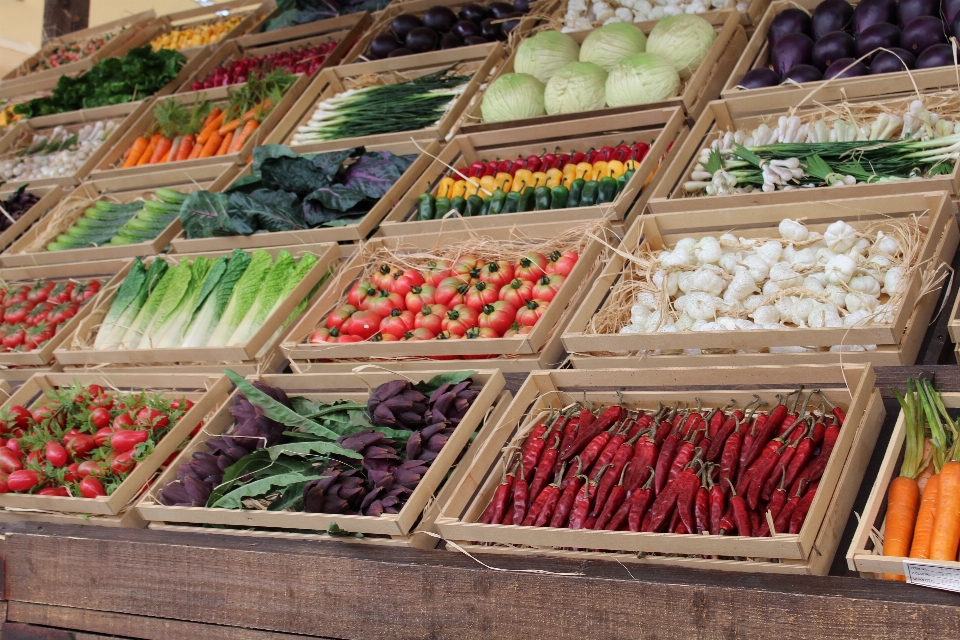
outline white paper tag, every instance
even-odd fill
[[[960,567],[948,567],[941,564],[927,563],[910,560],[903,563],[907,583],[956,592],[960,592]]]

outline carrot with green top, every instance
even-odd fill
[[[247,122],[234,141],[230,148],[230,153],[238,152],[242,149],[248,138],[259,128],[260,124],[255,119],[247,120]]]
[[[221,144],[217,151],[214,155],[221,156],[226,154],[235,135],[233,131],[231,131],[224,136],[222,140]]]
[[[128,150],[125,156],[125,160],[121,168],[129,168],[137,165],[137,163],[149,145],[149,139],[145,136],[138,136],[134,142]]]

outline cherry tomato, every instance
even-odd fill
[[[66,497],[70,496],[68,489],[62,486],[60,487],[49,487],[41,489],[35,493],[37,495]]]
[[[44,456],[47,461],[55,467],[63,467],[67,462],[68,458],[68,454],[65,448],[58,442],[51,440],[46,442],[44,449]]]
[[[8,448],[0,448],[0,471],[8,474],[23,469],[23,465],[20,455]],[[11,440],[10,442],[16,443],[16,441]]]
[[[81,434],[76,436],[72,439],[67,447],[70,452],[76,457],[85,455],[97,447],[94,436],[85,434]]]
[[[189,411],[195,404],[194,402],[188,399],[184,398],[178,398],[171,401],[169,405],[171,410],[177,411],[182,410],[185,412]]]
[[[24,492],[32,489],[41,483],[41,476],[39,472],[30,470],[18,470],[11,473],[7,479],[7,483],[10,491],[17,492]]]
[[[80,478],[78,471],[80,463],[73,463],[68,465],[63,477],[64,482],[77,482]]]
[[[443,331],[461,336],[465,335],[466,331],[477,324],[478,316],[477,311],[466,305],[461,304],[448,311],[444,319],[441,324]]]
[[[17,302],[10,306],[5,312],[3,317],[3,321],[8,324],[15,325],[24,322],[26,319],[28,311],[27,305],[22,302]]]
[[[105,408],[99,407],[90,412],[90,422],[93,427],[97,429],[101,429],[109,425],[111,421],[110,412]]]
[[[547,264],[547,258],[541,254],[536,252],[531,252],[521,258],[515,270],[515,277],[534,282],[544,275]]]
[[[538,300],[534,299],[527,302],[523,307],[518,310],[516,317],[516,321],[518,325],[534,326],[549,306],[549,302],[542,300]]]
[[[415,314],[420,312],[425,305],[434,304],[436,291],[435,287],[425,284],[421,285],[415,285],[411,287],[409,292],[405,294],[404,298],[406,309]]]
[[[30,426],[32,419],[32,413],[24,407],[16,405],[9,409],[10,418],[13,422],[13,428],[25,430]]]
[[[92,475],[89,475],[80,481],[80,492],[83,497],[91,499],[107,495],[100,481]]]
[[[18,440],[10,438],[6,443],[5,447],[19,456],[21,452],[21,446]]]
[[[500,289],[498,295],[500,300],[505,302],[518,309],[524,306],[528,300],[533,299],[532,293],[533,291],[533,282],[516,278],[507,285]]]
[[[145,407],[139,411],[136,417],[137,424],[142,427],[151,428],[156,430],[166,428],[169,424],[169,419],[165,414],[158,410],[153,408]]]
[[[117,430],[111,426],[107,426],[99,429],[94,436],[97,446],[102,447],[108,443],[112,435]]]
[[[105,462],[94,460],[88,460],[83,462],[79,463],[77,470],[78,477],[85,478],[91,476],[102,477],[106,475],[107,471]]]
[[[142,430],[119,430],[114,432],[109,441],[109,445],[118,453],[132,450],[135,446],[148,440],[150,435],[148,431]]]
[[[546,269],[546,274],[559,274],[567,278],[579,259],[579,255],[575,252],[570,251],[565,253],[555,252],[550,254],[548,263]]]
[[[414,318],[414,328],[418,329],[422,328],[427,330],[436,335],[442,330],[442,322],[445,317],[448,310],[445,306],[438,304],[424,305],[420,313],[416,314]]]
[[[24,327],[20,326],[10,333],[9,333],[2,338],[2,343],[5,348],[10,349],[15,349],[23,344],[26,339],[26,332]]]
[[[89,398],[93,399],[98,398],[104,394],[104,390],[100,385],[96,384],[89,384],[86,389],[86,393]]]
[[[136,462],[133,458],[133,451],[131,450],[119,454],[114,458],[111,464],[111,471],[117,475],[128,473],[136,466]]]
[[[26,460],[26,464],[30,465],[35,464],[40,464],[43,460],[42,453],[39,449],[28,453]]]
[[[481,311],[478,321],[478,327],[483,328],[490,329],[500,336],[502,336],[508,331],[515,320],[517,309],[508,303],[503,301],[499,301],[485,305]]]
[[[123,413],[114,418],[112,425],[113,429],[117,430],[126,428],[133,425],[134,421],[128,413]]]

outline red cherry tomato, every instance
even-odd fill
[[[93,427],[97,429],[103,428],[109,425],[111,421],[110,411],[102,407],[99,407],[90,412],[90,422]]]
[[[80,492],[83,497],[91,499],[108,495],[98,479],[92,475],[83,478],[80,483]]]
[[[150,428],[156,430],[166,428],[169,424],[169,419],[165,414],[158,410],[150,407],[145,407],[138,412],[136,418],[136,424],[142,427]]]
[[[8,474],[23,469],[23,464],[19,453],[13,451],[8,447],[4,448],[0,448],[0,472]],[[10,442],[17,444],[16,441],[11,440]]]
[[[55,467],[63,467],[67,462],[68,458],[68,454],[65,448],[58,442],[51,440],[46,442],[44,449],[44,456],[47,461]]]
[[[26,470],[18,470],[11,473],[7,479],[7,483],[10,491],[17,492],[24,492],[32,489],[41,483],[41,476],[38,471]]]
[[[35,495],[55,496],[64,497],[69,497],[70,495],[68,489],[62,486],[60,487],[49,487],[41,489]]]
[[[123,413],[118,416],[113,420],[112,427],[116,430],[125,428],[133,425],[134,421],[129,414]]]
[[[70,452],[76,457],[84,456],[85,455],[97,447],[97,446],[94,436],[85,434],[82,434],[74,436],[67,447]]]
[[[116,475],[120,475],[131,472],[136,465],[136,462],[133,458],[133,451],[131,450],[119,454],[114,458],[111,464],[111,471]]]
[[[344,324],[342,328],[347,334],[359,337],[363,340],[369,339],[379,330],[379,326],[382,319],[381,315],[371,309],[354,313],[348,321]]]
[[[119,453],[132,450],[135,446],[148,440],[150,435],[148,431],[142,430],[117,430],[110,438],[109,443],[113,450]]]

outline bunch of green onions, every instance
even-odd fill
[[[433,126],[439,122],[455,100],[464,91],[471,76],[447,75],[448,69],[395,84],[379,85],[353,90],[348,90],[320,103],[308,123],[298,128],[291,145],[302,145],[314,142],[416,130]]]

